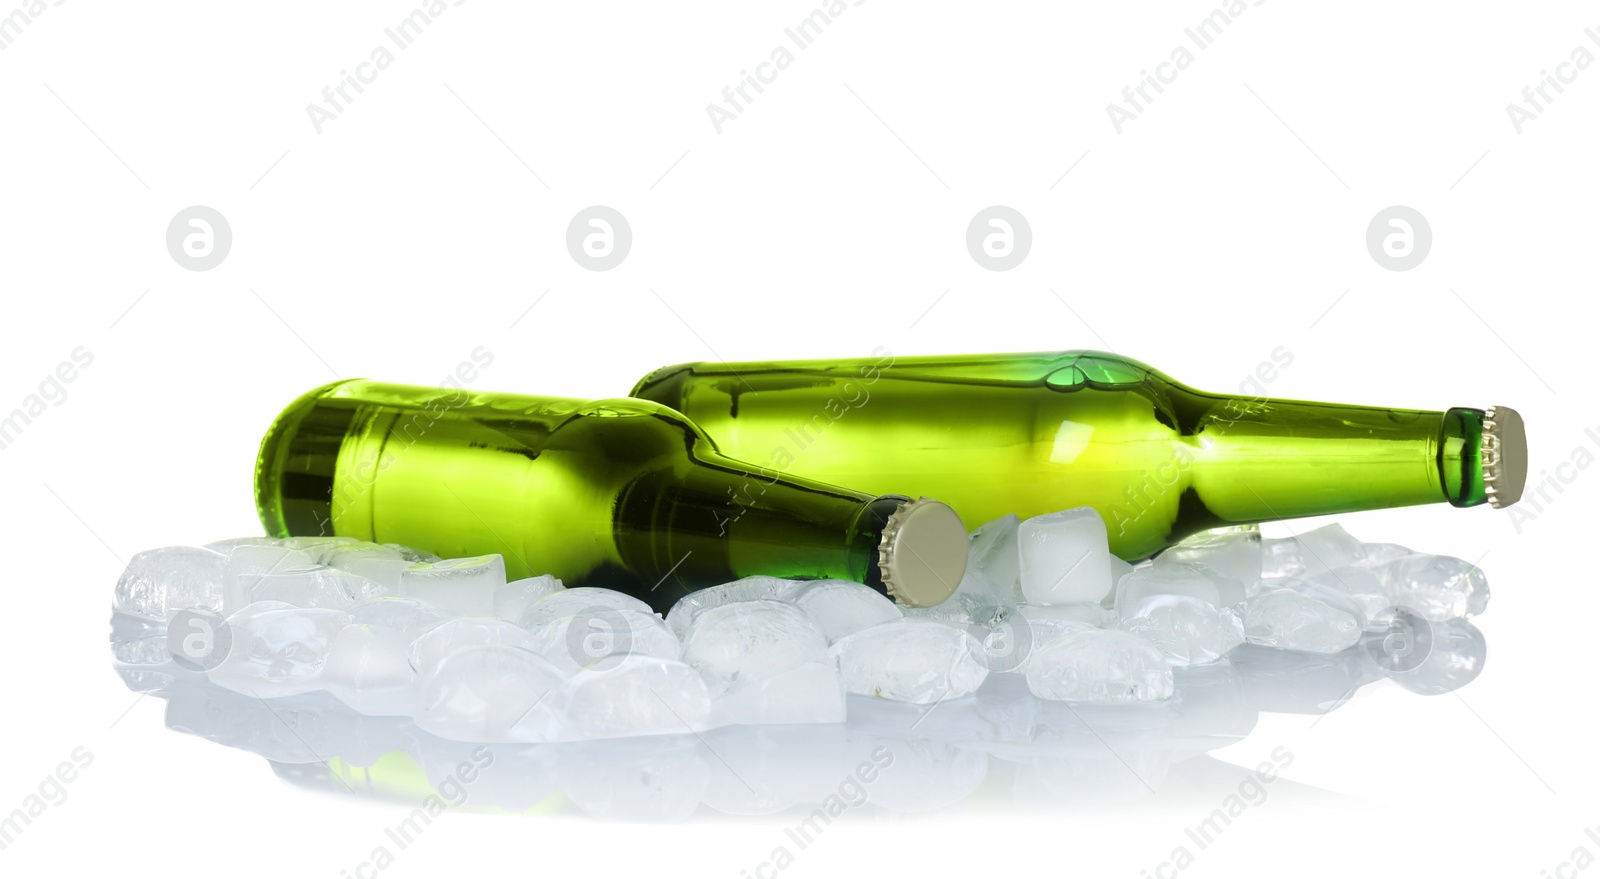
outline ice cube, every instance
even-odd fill
[[[408,647],[413,639],[401,630],[356,623],[344,627],[334,640],[321,676],[323,687],[342,702],[361,714],[409,716],[414,712],[416,673],[408,661]]]
[[[1355,564],[1360,567],[1371,568],[1380,567],[1414,552],[1408,548],[1397,544],[1385,543],[1362,543],[1363,558]]]
[[[1099,604],[1087,602],[1055,605],[1023,605],[1018,608],[1018,613],[1032,621],[1045,622],[1076,623],[1099,628],[1114,626],[1119,618],[1116,612]]]
[[[360,576],[320,565],[303,565],[285,568],[257,575],[247,575],[243,578],[249,586],[243,597],[250,602],[271,600],[282,601],[298,607],[311,607],[345,609],[353,608],[357,603],[379,597],[383,591],[380,586]]]
[[[819,627],[808,616],[792,605],[771,598],[728,603],[703,609],[696,615],[683,641],[682,660],[705,676],[709,694],[715,697],[732,687],[763,680],[805,664],[827,661],[827,641]]]
[[[432,563],[442,561],[441,557],[433,553],[394,543],[387,543],[382,545],[397,552],[403,558],[413,563],[426,562]]]
[[[727,583],[692,592],[679,599],[671,608],[666,616],[667,623],[677,637],[683,639],[695,617],[700,611],[733,602],[761,599],[786,600],[802,585],[799,581],[763,576],[751,576]]]
[[[353,622],[352,615],[337,609],[289,607],[280,602],[265,601],[247,606],[226,618],[231,644],[228,655],[206,673],[213,682],[227,689],[263,698],[305,693],[321,688],[320,676],[334,641],[343,627]]]
[[[600,669],[584,669],[573,676],[566,685],[563,703],[566,736],[581,739],[617,736],[682,733],[704,728],[710,709],[710,698],[701,674],[682,662],[638,654],[621,656],[619,663]]]
[[[858,583],[840,580],[821,580],[803,584],[788,599],[809,616],[830,643],[841,637],[879,623],[901,618],[902,612],[897,604],[876,590]]]
[[[1126,630],[1141,636],[1158,648],[1173,666],[1186,667],[1215,662],[1244,642],[1243,620],[1235,606],[1219,606],[1214,602],[1191,595],[1159,594],[1148,596],[1131,607],[1120,625]]]
[[[1142,702],[1166,699],[1174,693],[1173,672],[1161,651],[1144,638],[1129,632],[1109,629],[1090,629],[1065,634],[1037,648],[1029,659],[1026,674],[1029,690],[1039,699],[1079,702]]]
[[[804,664],[761,680],[753,680],[724,692],[712,704],[711,722],[715,725],[737,723],[746,724],[832,723],[846,721],[845,694],[839,671],[832,662],[824,661]]]
[[[1099,514],[1091,507],[1081,507],[1031,518],[1019,525],[1020,573],[1023,593],[1029,603],[1046,604],[1101,601],[1112,588],[1106,526]]]
[[[1299,556],[1306,569],[1306,574],[1312,577],[1361,562],[1365,556],[1361,543],[1335,523],[1299,534],[1295,539],[1299,548]]]
[[[1135,608],[1150,597],[1161,595],[1185,595],[1205,601],[1219,607],[1228,607],[1242,603],[1245,598],[1244,584],[1238,580],[1221,574],[1200,565],[1174,562],[1137,569],[1119,580],[1116,593],[1116,611],[1122,617],[1132,616]]]
[[[495,591],[507,583],[503,557],[497,553],[482,556],[416,563],[401,573],[400,595],[430,602],[464,616],[491,616]]]
[[[598,607],[579,611],[572,616],[551,621],[532,634],[537,652],[568,675],[584,668],[596,668],[605,664],[615,664],[621,654],[635,653],[669,659],[678,659],[680,644],[661,619],[653,613],[635,610]]]
[[[565,588],[561,580],[549,575],[543,575],[521,579],[508,583],[495,590],[493,597],[493,614],[496,618],[513,622],[519,621],[530,606],[537,601],[561,591]]]
[[[1374,571],[1360,566],[1348,566],[1310,578],[1314,582],[1333,589],[1351,598],[1361,608],[1364,619],[1369,622],[1378,619],[1392,604],[1381,581]]]
[[[1009,616],[1016,608],[1016,601],[1010,592],[997,586],[983,573],[969,568],[964,574],[955,591],[943,601],[931,607],[919,608],[900,608],[905,617],[930,619],[962,625],[973,623],[985,626],[992,626]]]
[[[1187,538],[1158,555],[1153,562],[1158,567],[1174,564],[1198,565],[1244,584],[1252,584],[1261,578],[1262,552],[1260,531],[1252,526],[1247,528],[1229,528],[1202,532]]]
[[[256,584],[266,575],[279,571],[308,566],[316,564],[313,555],[303,550],[275,544],[241,544],[230,549],[222,572],[223,612],[231,614],[254,602],[250,597]]]
[[[846,636],[833,645],[830,652],[838,667],[847,692],[918,704],[934,703],[974,693],[989,674],[982,646],[968,631],[932,621],[909,618],[885,623]]]
[[[1011,616],[986,629],[974,625],[969,631],[980,641],[990,673],[1025,673],[1027,660],[1036,647],[1049,642],[1066,633],[1094,628],[1108,618],[1114,623],[1116,614],[1096,604],[1081,603],[1069,605],[1019,605]]]
[[[1013,513],[984,524],[971,534],[968,568],[984,575],[991,582],[1011,595],[1014,601],[1022,599],[1018,537],[1021,520]]]
[[[382,596],[357,605],[349,610],[357,624],[400,630],[414,639],[430,629],[452,618],[452,614],[440,607],[413,599]]]
[[[299,536],[283,538],[278,541],[278,545],[307,552],[315,558],[332,549],[341,546],[355,544],[360,542],[356,537],[340,536],[322,535],[324,536]]]
[[[233,538],[215,541],[205,544],[204,548],[211,549],[226,556],[235,548],[241,546],[276,546],[280,543],[279,539],[265,536],[251,536],[245,537]]]
[[[1301,547],[1297,540],[1292,538],[1262,538],[1261,543],[1261,580],[1267,580],[1306,576],[1307,568],[1301,557]]]
[[[1108,591],[1107,599],[1113,599],[1115,594],[1115,587],[1124,575],[1136,570],[1136,566],[1112,554],[1109,561],[1112,588]]]
[[[419,686],[419,709],[415,721],[420,728],[444,738],[467,741],[503,742],[512,741],[547,741],[551,736],[557,714],[553,703],[565,678],[560,671],[532,652],[512,646],[499,644],[462,647],[422,674]]]
[[[397,596],[401,595],[403,575],[414,563],[401,558],[368,556],[353,556],[336,560],[338,569],[364,578],[376,584],[384,595]]]
[[[521,626],[529,631],[537,631],[553,621],[569,618],[583,611],[593,612],[603,608],[653,613],[651,606],[636,598],[614,590],[597,587],[579,587],[560,590],[530,604],[518,622]]]
[[[175,546],[141,552],[132,557],[114,588],[114,606],[116,610],[146,619],[167,620],[180,610],[195,609],[221,612],[223,573],[227,558],[221,552],[199,547]]]
[[[1413,553],[1377,569],[1377,575],[1393,605],[1410,609],[1430,620],[1439,621],[1481,614],[1486,608],[1489,597],[1489,588],[1482,570],[1461,559],[1445,556]]]
[[[529,632],[513,624],[488,618],[460,617],[440,624],[428,630],[412,642],[407,656],[413,668],[426,675],[456,652],[475,647],[512,648],[523,649],[536,654],[539,645]]]
[[[1263,589],[1246,602],[1244,617],[1246,639],[1249,643],[1285,650],[1309,653],[1330,654],[1341,652],[1359,641],[1364,627],[1364,615],[1355,601],[1337,590],[1303,579],[1286,578],[1262,582]]]

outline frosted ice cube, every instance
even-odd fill
[[[321,675],[323,687],[341,701],[363,715],[409,715],[414,713],[416,673],[408,660],[408,650],[412,637],[400,630],[355,623],[344,627],[334,640]]]
[[[1330,524],[1299,534],[1295,539],[1299,546],[1299,555],[1308,575],[1314,577],[1329,571],[1359,563],[1365,556],[1362,544],[1337,524]]]
[[[1129,632],[1106,629],[1091,629],[1067,633],[1037,648],[1027,664],[1026,676],[1029,689],[1039,699],[1080,702],[1142,702],[1166,699],[1174,693],[1173,672],[1161,651],[1144,638]]]
[[[257,575],[245,575],[244,579],[249,588],[243,597],[250,602],[272,600],[281,601],[300,607],[351,609],[359,602],[379,597],[382,591],[378,585],[354,574],[319,565],[304,565],[286,568]]]
[[[503,557],[497,553],[482,556],[416,563],[401,573],[400,595],[430,602],[465,616],[492,616],[495,591],[506,584],[506,573]]]
[[[1019,526],[1020,572],[1023,593],[1029,603],[1044,604],[1100,601],[1112,588],[1106,526],[1098,513],[1090,506],[1029,518]]]
[[[667,623],[677,637],[684,638],[695,616],[702,610],[734,602],[761,599],[786,600],[801,586],[799,581],[763,576],[751,576],[727,583],[692,592],[679,599],[671,608],[666,616]]]
[[[561,580],[549,575],[543,575],[521,579],[508,583],[496,589],[493,596],[493,614],[496,618],[513,622],[519,621],[533,603],[561,591],[565,588]]]
[[[538,645],[531,633],[513,624],[489,618],[459,617],[442,623],[428,630],[412,642],[407,656],[413,668],[426,675],[456,652],[475,647],[518,648],[537,654]]]
[[[1262,552],[1260,531],[1253,527],[1247,528],[1231,528],[1208,531],[1193,535],[1166,550],[1155,558],[1154,563],[1157,567],[1174,564],[1200,565],[1220,575],[1237,580],[1242,584],[1252,584],[1262,577]]]
[[[1159,594],[1146,597],[1131,608],[1121,624],[1123,629],[1141,636],[1157,647],[1173,666],[1186,667],[1215,662],[1244,642],[1243,622],[1236,606],[1224,606],[1190,595]]]
[[[580,739],[618,736],[680,733],[705,727],[712,703],[702,676],[694,669],[682,662],[637,654],[623,655],[617,664],[601,669],[584,669],[570,679],[564,692],[565,735]]]
[[[758,681],[752,681],[726,691],[712,702],[711,721],[714,725],[737,723],[746,724],[832,723],[846,721],[845,693],[839,671],[831,661],[807,663]]]
[[[1244,618],[1246,639],[1249,643],[1285,650],[1309,653],[1330,654],[1341,652],[1359,641],[1364,627],[1364,616],[1355,601],[1337,590],[1304,579],[1287,578],[1262,582],[1263,589],[1246,602]]]
[[[1438,621],[1477,615],[1485,610],[1490,595],[1486,578],[1481,569],[1461,559],[1445,556],[1414,553],[1403,557],[1376,570],[1390,600],[1394,605],[1411,609],[1427,619]]]
[[[546,661],[530,651],[507,645],[466,646],[423,673],[419,685],[419,710],[415,719],[417,726],[440,737],[466,741],[545,741],[550,738],[557,718],[556,698],[565,676]]]
[[[1393,603],[1387,594],[1382,582],[1374,571],[1363,567],[1349,566],[1321,574],[1310,579],[1315,582],[1335,590],[1349,597],[1361,608],[1363,617],[1368,622],[1378,619]]]
[[[231,643],[228,655],[206,673],[213,682],[227,689],[264,698],[310,692],[320,688],[320,676],[334,641],[343,627],[354,621],[350,614],[337,609],[288,607],[279,602],[265,601],[242,608],[227,618]]]
[[[257,582],[270,573],[317,564],[312,554],[300,549],[274,544],[241,544],[230,549],[222,572],[223,612],[231,614],[252,602],[251,595]]]
[[[792,605],[768,598],[730,603],[703,609],[696,616],[683,640],[682,660],[705,676],[709,694],[717,696],[727,689],[754,681],[758,682],[808,663],[826,661],[828,644],[821,630],[808,616]]]
[[[830,643],[843,636],[879,623],[901,618],[903,612],[894,602],[876,590],[858,583],[840,580],[821,580],[803,584],[788,599],[809,616]]]
[[[1233,606],[1242,603],[1245,597],[1244,585],[1239,580],[1221,575],[1210,569],[1196,564],[1174,563],[1139,568],[1122,578],[1117,585],[1115,605],[1119,615],[1125,617],[1131,615],[1135,607],[1150,597],[1158,595],[1187,595],[1221,607]]]
[[[970,540],[968,569],[977,571],[1017,600],[1022,600],[1018,535],[1021,520],[1014,514],[1010,514],[985,524],[972,533]]]
[[[1385,543],[1362,543],[1363,559],[1354,564],[1361,567],[1370,568],[1381,567],[1413,553],[1411,549],[1397,544]]]
[[[974,693],[989,674],[982,645],[967,631],[932,621],[910,618],[884,623],[844,637],[833,645],[830,652],[838,667],[847,692],[918,704],[934,703]]]
[[[356,605],[350,611],[356,623],[401,631],[414,639],[430,629],[452,618],[452,614],[440,607],[419,600],[385,596],[381,596]]]
[[[222,608],[222,586],[226,556],[216,551],[199,547],[173,546],[141,552],[132,557],[114,588],[114,606],[116,610],[146,619],[167,620],[180,610],[199,609],[220,612]]]
[[[617,655],[635,653],[669,659],[678,659],[680,643],[657,615],[636,610],[601,607],[576,612],[573,616],[551,621],[532,634],[537,652],[568,675],[582,668],[594,668],[607,663],[615,664]]]
[[[652,608],[641,600],[614,590],[597,587],[579,587],[560,590],[530,604],[518,622],[521,626],[529,631],[536,631],[554,621],[571,617],[581,612],[609,608],[620,610],[632,610],[644,613],[653,613]]]

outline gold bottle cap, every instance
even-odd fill
[[[923,497],[903,504],[892,513],[883,529],[879,549],[879,567],[882,580],[890,596],[900,604],[911,607],[928,607],[941,603],[952,595],[963,576],[967,562],[968,540],[966,529],[959,515],[950,507],[939,501]]]
[[[1508,407],[1489,407],[1483,418],[1483,435],[1481,453],[1482,476],[1489,504],[1498,509],[1516,503],[1522,495],[1526,481],[1528,454],[1524,422],[1519,413]]]

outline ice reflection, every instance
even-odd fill
[[[202,675],[114,646],[115,666],[130,687],[167,699],[167,727],[264,756],[279,776],[297,785],[353,795],[467,810],[576,814],[621,821],[677,821],[732,816],[794,815],[788,833],[810,834],[815,815],[923,813],[948,808],[1079,808],[1142,800],[1157,795],[1179,775],[1187,786],[1237,783],[1238,774],[1206,754],[1249,736],[1263,712],[1317,715],[1336,709],[1366,685],[1389,679],[1416,693],[1436,694],[1464,686],[1482,669],[1486,648],[1482,634],[1466,622],[1436,624],[1430,652],[1412,668],[1396,669],[1390,653],[1368,643],[1331,657],[1296,654],[1245,646],[1213,666],[1178,671],[1178,696],[1160,703],[1109,706],[1041,701],[1030,694],[1021,675],[995,674],[972,696],[924,707],[852,695],[846,724],[729,726],[707,732],[544,745],[481,745],[445,740],[422,731],[407,718],[363,716],[324,693],[263,700],[214,687]]]

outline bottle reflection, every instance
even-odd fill
[[[476,744],[445,740],[420,730],[408,718],[361,716],[325,693],[262,700],[220,689],[151,650],[129,647],[145,635],[135,627],[113,628],[114,665],[129,687],[167,699],[167,727],[263,756],[281,778],[299,786],[397,802],[430,814],[442,809],[569,814],[619,821],[674,821],[721,816],[794,816],[785,832],[801,847],[832,820],[848,815],[885,817],[955,808],[1088,808],[1155,798],[1172,789],[1226,791],[1244,771],[1206,755],[1249,736],[1263,712],[1321,715],[1348,702],[1361,687],[1387,680],[1418,694],[1441,694],[1466,685],[1481,671],[1487,652],[1482,633],[1459,620],[1427,625],[1425,648],[1396,652],[1392,633],[1373,632],[1356,648],[1328,657],[1243,646],[1214,665],[1178,670],[1177,697],[1155,704],[1101,705],[1042,701],[1031,695],[1021,674],[992,674],[976,694],[927,707],[851,695],[847,723],[724,727],[700,733],[537,745]],[[404,838],[412,830],[399,825],[386,831]]]

